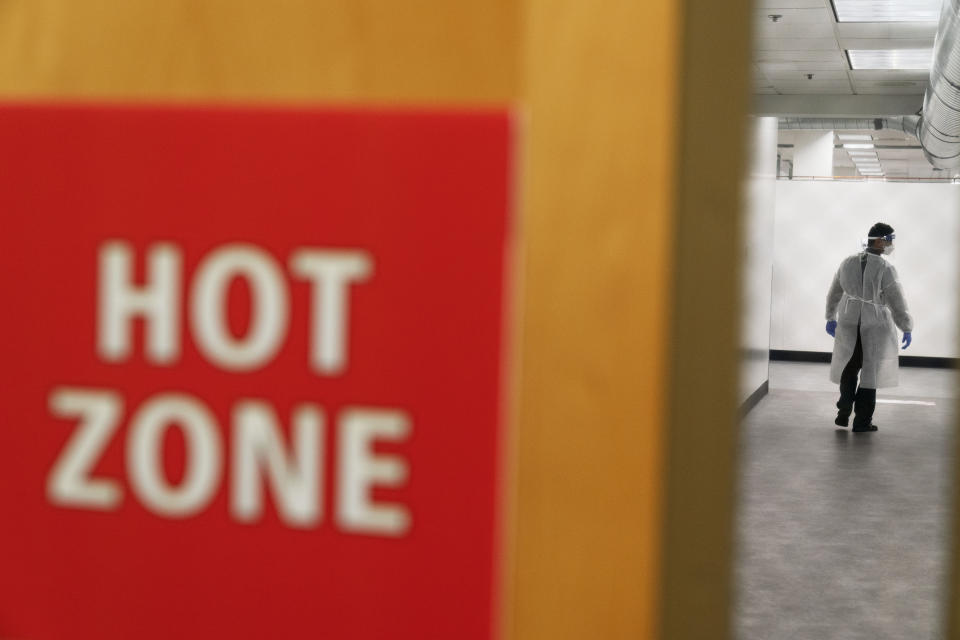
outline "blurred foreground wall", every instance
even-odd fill
[[[504,631],[508,639],[726,638],[736,383],[738,209],[747,88],[748,4],[685,0],[491,0],[484,2],[353,0],[255,2],[251,0],[138,0],[126,1],[8,0],[0,4],[0,97],[5,99],[164,102],[411,104],[453,107],[493,104],[514,108],[521,118],[519,287],[515,297],[512,414],[510,554],[505,560]],[[728,155],[725,163],[713,162],[718,148]]]

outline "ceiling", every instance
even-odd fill
[[[755,0],[754,19],[755,40],[752,63],[756,111],[758,115],[873,118],[888,115],[911,115],[920,112],[930,70],[851,70],[846,50],[932,49],[937,28],[937,22],[885,22],[867,23],[837,22],[830,0]],[[923,157],[916,139],[899,132],[885,130],[842,133],[868,133],[874,136],[879,158],[888,176],[917,178],[948,177],[944,172],[935,171]],[[834,153],[835,175],[857,175],[853,163],[846,151],[840,146]],[[781,156],[787,160],[792,156],[792,133],[784,130],[781,134]],[[882,5],[890,0],[878,0]]]
[[[937,27],[937,22],[897,23],[837,23],[829,0],[756,0],[754,15],[755,42],[753,60],[755,92],[759,94],[794,95],[911,95],[917,97],[916,108],[922,107],[922,96],[928,84],[929,70],[851,70],[846,54],[847,49],[881,50],[886,49],[932,49]],[[778,22],[773,22],[769,15],[782,16]]]

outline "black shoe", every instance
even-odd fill
[[[873,432],[878,431],[878,426],[873,424],[868,425],[860,427],[854,426],[852,430],[854,432]]]
[[[844,427],[848,426],[849,422],[849,416],[845,416],[838,414],[835,420],[835,425],[839,426]]]

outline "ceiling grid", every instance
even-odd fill
[[[927,70],[909,69],[851,70],[846,50],[931,49],[936,31],[936,22],[837,22],[830,0],[758,0],[754,12],[756,43],[754,54],[755,91],[760,94],[793,95],[825,94],[830,95],[923,95],[928,83]]]

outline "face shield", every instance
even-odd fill
[[[882,251],[883,255],[891,255],[894,251],[894,243],[896,235],[892,233],[884,236],[868,236],[866,243],[868,247],[875,240],[884,240],[884,245]]]

